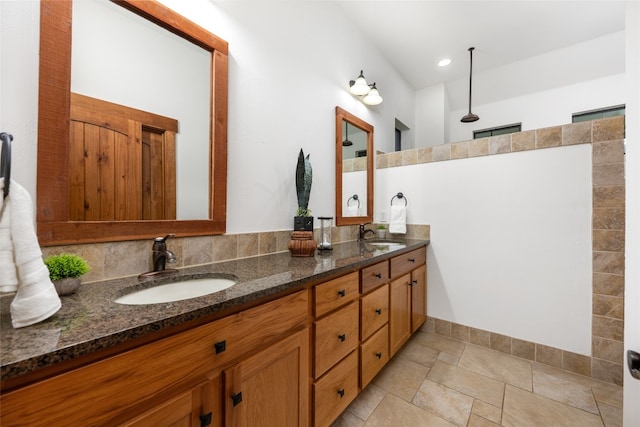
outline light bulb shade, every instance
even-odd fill
[[[370,88],[365,79],[363,75],[363,71],[361,70],[360,74],[356,80],[350,82],[350,92],[354,95],[360,96],[368,94],[370,90]]]
[[[368,94],[363,98],[363,102],[368,105],[378,105],[382,103],[383,99],[379,94],[379,93],[374,83],[371,87],[371,88]]]

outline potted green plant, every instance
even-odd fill
[[[63,253],[64,254],[53,255],[46,258],[44,262],[49,271],[49,276],[53,283],[59,296],[72,294],[77,290],[81,282],[80,276],[88,272],[90,268],[86,260],[78,255]]]
[[[294,231],[313,231],[313,216],[310,215],[311,211],[308,207],[312,182],[312,170],[309,158],[310,154],[305,157],[302,148],[299,153],[296,170],[296,187],[298,206],[294,220]]]
[[[386,232],[387,228],[385,224],[377,224],[375,227],[378,238],[383,239],[386,237]]]

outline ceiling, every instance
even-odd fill
[[[451,0],[447,1],[423,0],[406,1],[400,0],[375,1],[336,1],[347,17],[374,43],[410,85],[417,90],[437,84],[467,78],[469,74],[469,47],[475,47],[473,54],[473,74],[500,67],[528,58],[624,30],[625,20],[625,2],[620,0],[591,1],[577,0],[544,1],[540,0],[464,1]],[[446,68],[437,67],[437,62],[445,57],[451,58],[453,62]]]

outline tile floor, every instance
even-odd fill
[[[421,330],[417,332],[336,421],[332,427],[398,427],[439,426],[486,427],[497,426],[554,427],[622,426],[622,388],[493,350]]]

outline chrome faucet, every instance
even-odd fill
[[[171,237],[175,237],[175,234],[169,234],[163,238],[164,237],[158,237],[154,239],[152,250],[153,268],[153,272],[164,271],[167,263],[175,263],[177,259],[175,255],[172,251],[168,250],[166,244],[166,240]]]
[[[359,229],[358,240],[365,240],[366,235],[367,233],[371,233],[375,235],[375,231],[370,229],[365,229],[365,226],[370,223],[364,223],[359,225]]]

